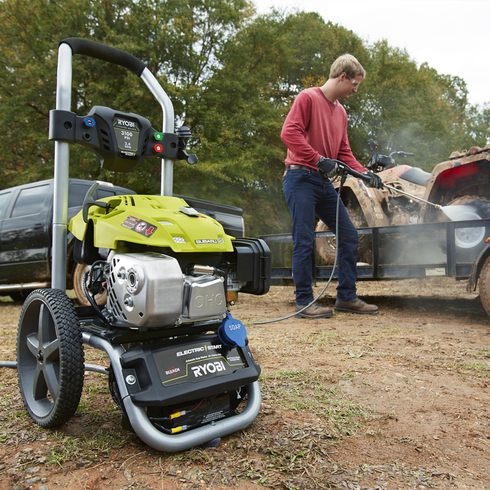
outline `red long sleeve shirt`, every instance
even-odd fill
[[[306,89],[298,94],[282,128],[281,138],[287,147],[286,165],[297,164],[317,169],[315,165],[322,156],[339,160],[345,163],[355,170],[361,173],[367,171],[355,158],[350,147],[347,135],[348,118],[345,109],[338,101],[334,104],[327,99],[319,87]]]

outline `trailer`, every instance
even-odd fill
[[[369,243],[371,254],[366,262],[358,262],[357,266],[358,280],[366,280],[373,281],[411,279],[416,278],[453,277],[457,280],[468,280],[467,291],[475,291],[478,286],[481,302],[490,316],[490,218],[479,220],[453,221],[444,222],[365,228],[358,229],[358,233]],[[293,280],[292,269],[292,254],[293,246],[291,234],[262,235],[261,237],[270,248],[272,255],[272,284],[283,284]],[[331,277],[338,279],[336,267],[326,264],[315,247],[312,276],[315,281],[326,281]],[[459,236],[484,232],[485,238],[478,247],[465,247],[465,241],[459,240]],[[317,239],[335,236],[329,231],[315,232]]]

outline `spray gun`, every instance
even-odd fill
[[[365,182],[369,182],[371,180],[369,176],[353,169],[343,162],[339,160],[324,158],[323,156],[317,164],[320,171],[328,176],[332,176],[337,173],[340,174],[342,183],[344,182],[348,174],[354,177],[361,179]],[[386,184],[382,182],[382,186],[393,191],[432,206],[439,210],[443,210],[443,207],[437,204],[432,203],[428,201]]]
[[[398,189],[392,186],[383,183],[383,187],[387,188],[391,190],[404,195],[413,199],[435,207],[435,208],[439,210],[443,210],[443,208],[441,205],[435,204],[416,196],[410,194],[404,191]]]

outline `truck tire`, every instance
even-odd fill
[[[17,368],[20,391],[25,408],[35,423],[43,427],[52,427],[63,424],[73,416],[79,404],[83,388],[84,368],[83,344],[79,322],[72,302],[63,291],[55,289],[39,289],[32,292],[25,301],[20,315],[17,340]]]
[[[333,265],[335,260],[336,248],[336,236],[332,237],[322,237],[316,239],[316,247],[321,258],[325,261],[327,265]],[[370,237],[366,235],[359,235],[358,261],[363,262],[368,262],[371,254]],[[364,217],[348,206],[347,211],[352,222],[357,229],[368,226]],[[315,231],[329,231],[328,226],[320,220],[317,224]]]
[[[84,276],[85,272],[89,270],[89,266],[84,265],[80,264],[76,264],[73,276],[73,283],[74,291],[76,295],[77,299],[81,306],[89,306],[90,303],[87,298],[84,290],[83,285]],[[107,291],[104,292],[95,296],[96,303],[99,305],[105,304],[107,299]]]
[[[29,291],[22,290],[24,291],[20,291],[10,292],[9,295],[14,302],[23,302],[32,291],[33,290],[27,290]]]
[[[463,196],[452,201],[445,206],[449,218],[455,220],[462,220],[483,219],[490,218],[490,201],[480,196]],[[481,226],[483,227],[461,228],[457,228],[455,233],[456,259],[463,262],[466,256],[472,260],[474,257],[475,251],[479,251],[485,241],[490,235],[490,226]],[[453,214],[450,208],[453,206],[468,206],[468,208]],[[445,253],[446,246],[444,243],[442,248]]]

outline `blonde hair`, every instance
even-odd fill
[[[336,59],[331,66],[329,77],[331,79],[336,78],[345,72],[349,78],[354,78],[360,74],[364,79],[366,75],[365,70],[358,60],[353,56],[349,54],[344,54]]]

